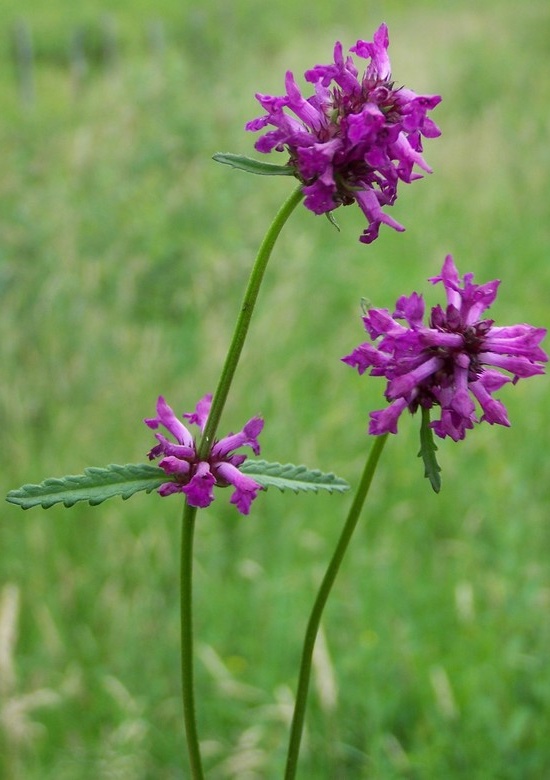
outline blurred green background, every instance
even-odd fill
[[[107,463],[143,462],[153,439],[141,419],[152,414],[159,392],[181,413],[215,385],[257,245],[293,182],[245,175],[210,161],[216,150],[252,154],[253,135],[242,132],[245,121],[259,114],[254,91],[281,94],[285,69],[299,76],[313,64],[329,62],[336,38],[348,47],[387,21],[394,78],[415,90],[444,96],[433,115],[444,135],[426,143],[425,155],[435,174],[402,189],[391,215],[408,227],[404,235],[382,227],[380,239],[368,248],[357,241],[364,223],[357,207],[337,211],[341,232],[302,208],[295,212],[276,246],[220,432],[237,429],[256,412],[266,417],[262,456],[335,471],[355,485],[370,444],[365,434],[369,411],[382,405],[383,383],[358,376],[338,361],[363,339],[359,298],[390,308],[399,295],[417,290],[433,305],[441,293],[426,283],[451,251],[461,272],[503,281],[492,314],[501,323],[548,324],[550,7],[546,1],[404,2],[296,3],[290,0],[185,3],[173,0],[1,2],[0,334],[2,490]],[[439,442],[444,489],[434,496],[417,460],[419,419],[406,417],[387,445],[368,505],[326,611],[299,772],[303,780],[550,778],[550,486],[547,379],[537,378],[501,389],[512,429],[479,426],[463,443]],[[174,780],[188,777],[179,697],[178,552],[181,504],[141,494],[129,501],[27,512],[5,503],[0,522],[0,776],[9,780]],[[281,777],[303,631],[313,597],[344,519],[350,497],[281,495],[272,491],[259,497],[249,518],[238,517],[225,492],[200,516],[196,541],[196,613],[198,718],[209,779],[261,780]],[[32,35],[32,69],[18,69],[14,49],[23,61]]]

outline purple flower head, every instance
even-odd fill
[[[162,426],[175,438],[175,444],[161,433],[155,433],[158,444],[147,453],[150,460],[162,456],[159,466],[173,479],[161,485],[158,492],[163,496],[182,491],[191,506],[203,508],[209,506],[214,499],[213,486],[225,487],[231,484],[235,489],[230,500],[242,514],[248,514],[252,502],[263,487],[238,469],[246,459],[246,454],[235,454],[235,450],[243,446],[249,446],[256,455],[261,451],[257,438],[263,427],[263,419],[255,417],[248,421],[241,432],[229,435],[219,441],[215,441],[207,458],[199,460],[195,440],[189,430],[176,416],[163,397],[159,396],[157,403],[157,417],[143,420],[153,431]],[[191,423],[197,425],[202,434],[210,411],[212,397],[209,393],[199,401],[194,412],[182,415]]]
[[[434,431],[441,438],[449,436],[456,441],[463,439],[476,422],[486,421],[491,424],[510,425],[504,405],[492,395],[507,382],[516,383],[519,379],[543,373],[548,356],[539,345],[546,333],[545,329],[524,324],[496,327],[491,319],[481,319],[495,299],[499,284],[497,280],[481,285],[473,284],[473,274],[467,273],[461,281],[451,255],[445,258],[441,274],[429,280],[433,283],[442,282],[446,292],[447,306],[433,306],[428,325],[423,325],[424,301],[417,293],[399,298],[393,315],[386,309],[370,309],[363,319],[365,327],[373,343],[363,343],[342,360],[362,374],[369,368],[372,376],[384,376],[387,380],[385,395],[390,404],[384,409],[370,413],[369,434],[397,433],[398,418],[407,407],[413,414],[420,406],[426,409],[438,406],[442,409],[440,419],[430,423]]]
[[[420,96],[407,88],[394,88],[387,49],[389,42],[387,25],[381,24],[371,42],[360,40],[349,51],[370,61],[361,79],[350,55],[344,59],[341,43],[337,42],[334,49],[334,64],[316,66],[305,73],[305,79],[314,85],[314,95],[304,99],[291,71],[286,73],[286,95],[278,97],[257,93],[256,97],[266,114],[247,123],[246,130],[259,131],[270,125],[275,128],[268,131],[256,141],[255,147],[259,152],[286,151],[296,176],[304,184],[305,206],[317,214],[330,212],[339,206],[357,202],[370,224],[359,239],[368,244],[377,238],[381,222],[401,232],[405,228],[381,210],[395,202],[399,179],[408,183],[422,176],[412,171],[415,165],[427,172],[432,172],[422,156],[422,136],[430,138],[440,135],[439,129],[426,114],[441,101],[440,96]]]

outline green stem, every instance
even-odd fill
[[[267,264],[277,237],[293,210],[303,197],[300,184],[290,195],[277,213],[260,246],[246,289],[232,339],[213,400],[209,415],[198,451],[198,459],[204,459],[208,456],[230,388],[247,333]],[[193,543],[196,509],[186,503],[183,514],[182,525],[180,579],[181,654],[182,699],[189,760],[192,780],[203,780],[204,776],[202,766],[196,721],[194,691],[193,653],[192,590]]]
[[[193,655],[192,584],[193,556],[193,543],[195,520],[197,509],[186,503],[184,508],[182,522],[180,576],[181,659],[182,697],[185,728],[187,740],[187,749],[191,771],[191,779],[196,780],[203,780],[204,776],[202,767],[195,713],[194,690]]]
[[[276,240],[280,232],[293,210],[303,197],[300,184],[291,194],[283,204],[276,215],[263,240],[258,252],[243,299],[240,311],[231,342],[213,400],[209,415],[199,447],[198,458],[205,458],[210,450],[228,394],[244,343],[266,267]]]
[[[314,646],[324,608],[357,523],[366,498],[382,451],[388,435],[384,434],[375,439],[365,466],[360,482],[337,545],[326,571],[315,600],[306,630],[303,647],[293,719],[291,728],[285,775],[285,780],[293,780],[296,775],[300,744],[303,730]]]

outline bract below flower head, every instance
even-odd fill
[[[263,487],[250,477],[242,473],[239,468],[246,459],[246,455],[234,453],[240,447],[249,446],[256,455],[260,452],[258,437],[263,427],[263,420],[258,417],[251,418],[239,433],[232,434],[214,443],[206,459],[199,459],[195,439],[186,426],[178,418],[163,397],[159,396],[156,409],[158,416],[144,420],[148,427],[156,431],[162,425],[176,441],[171,441],[161,433],[155,433],[158,444],[147,453],[150,460],[162,457],[159,465],[172,479],[161,485],[158,492],[163,496],[182,491],[191,506],[203,508],[209,506],[214,499],[214,486],[224,487],[232,485],[235,489],[230,500],[242,514],[248,514],[252,502]],[[209,414],[212,396],[207,393],[197,404],[195,411],[182,416],[197,426],[202,434]]]
[[[415,165],[426,172],[432,172],[422,155],[422,136],[430,138],[440,135],[439,129],[426,114],[442,100],[438,95],[421,96],[406,88],[395,88],[391,76],[391,67],[387,51],[389,42],[387,25],[381,24],[371,42],[360,40],[349,50],[370,62],[360,80],[351,55],[344,58],[341,43],[337,42],[334,49],[334,63],[316,66],[305,73],[305,79],[314,85],[314,95],[304,99],[291,71],[286,73],[286,95],[278,97],[257,93],[256,97],[266,114],[247,123],[246,130],[258,131],[270,126],[274,127],[256,141],[255,147],[259,152],[286,151],[296,176],[304,184],[305,206],[317,214],[330,212],[340,206],[357,202],[370,224],[359,239],[367,244],[376,239],[382,222],[400,232],[405,228],[382,210],[395,202],[399,180],[409,183],[422,176],[412,171]]]
[[[473,283],[473,274],[467,273],[461,281],[451,255],[445,258],[441,274],[429,280],[433,283],[443,283],[447,300],[447,307],[434,306],[428,324],[424,326],[424,301],[416,292],[398,299],[393,315],[386,309],[370,309],[362,320],[373,343],[363,343],[342,360],[362,374],[369,368],[372,376],[384,376],[387,380],[385,395],[390,404],[384,409],[371,413],[369,432],[374,435],[397,432],[398,419],[405,408],[414,413],[420,406],[426,409],[439,406],[441,411],[440,419],[430,423],[434,431],[441,438],[449,436],[456,441],[463,439],[467,430],[477,422],[485,421],[491,424],[510,425],[504,405],[492,395],[506,383],[543,373],[548,356],[539,345],[547,330],[524,324],[497,327],[492,319],[482,319],[483,314],[495,300],[499,283],[498,279],[479,286]]]

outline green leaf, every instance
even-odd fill
[[[244,156],[230,153],[217,153],[213,155],[213,159],[218,162],[229,165],[232,167],[252,174],[265,175],[294,176],[295,171],[290,165],[280,165],[264,162]]]
[[[336,220],[332,211],[328,211],[330,212],[325,212],[325,215],[330,223],[335,227],[338,232],[342,232],[341,231],[340,227]]]
[[[27,484],[8,493],[6,500],[27,509],[36,506],[41,506],[46,509],[58,503],[63,503],[65,507],[70,507],[80,501],[87,501],[92,505],[97,505],[109,498],[119,496],[125,499],[140,491],[150,492],[168,480],[165,472],[157,467],[146,464],[137,464],[117,465],[113,464],[103,468],[94,467],[86,468],[83,475],[70,475],[60,478],[49,478],[38,484]]]
[[[8,493],[6,500],[25,509],[40,506],[46,509],[61,502],[67,508],[80,501],[88,501],[90,505],[95,506],[112,497],[119,496],[126,499],[140,491],[150,492],[166,482],[173,481],[162,469],[148,464],[135,464],[119,465],[113,464],[104,468],[94,467],[86,468],[82,475],[70,475],[60,478],[49,478],[38,484],[27,484]],[[323,473],[318,470],[309,470],[304,466],[284,465],[258,460],[247,460],[239,469],[252,477],[265,488],[272,486],[284,491],[287,487],[295,492],[324,490],[342,492],[349,488],[348,483],[331,473]]]
[[[288,488],[294,492],[326,490],[330,492],[343,492],[349,489],[349,484],[344,480],[331,473],[324,473],[319,470],[312,470],[303,465],[283,464],[254,459],[245,461],[240,467],[240,471],[252,477],[264,487],[276,487],[282,491]]]
[[[434,442],[433,431],[430,425],[430,414],[429,409],[422,408],[422,419],[420,433],[420,450],[417,456],[423,459],[425,470],[424,476],[429,479],[434,492],[439,493],[441,486],[441,479],[440,475],[441,469],[437,461],[436,456],[437,447]]]

